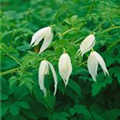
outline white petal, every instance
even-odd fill
[[[98,62],[100,65],[105,75],[106,75],[106,72],[109,76],[109,73],[106,67],[106,65],[103,59],[100,55],[99,53],[98,55],[98,53],[94,51],[94,54],[96,58],[98,61]]]
[[[39,81],[40,89],[43,91],[44,95],[45,97],[46,95],[46,89],[44,85],[45,74],[46,74],[48,70],[47,71],[48,66],[48,62],[44,60],[44,61],[41,62],[39,68]]]
[[[35,43],[34,46],[38,44],[43,38],[43,34],[47,27],[43,28],[39,30],[32,36],[32,40],[31,41],[30,46],[34,43]]]
[[[94,81],[96,82],[96,78],[98,66],[98,62],[96,58],[95,57],[93,52],[91,52],[88,58],[87,64],[88,70]]]
[[[39,54],[43,52],[50,44],[51,43],[53,38],[53,34],[50,26],[44,33],[45,37],[44,36],[44,41],[40,49],[40,50]]]
[[[70,76],[72,72],[72,67],[71,60],[68,54],[66,53],[65,53],[61,55],[59,61],[58,65],[59,69],[59,73],[63,80],[65,84],[65,86],[67,86],[69,79]]]
[[[83,57],[83,53],[84,54],[93,48],[95,44],[95,36],[91,34],[92,35],[87,36],[82,42],[80,46],[80,50],[82,54]]]
[[[54,96],[56,94],[57,88],[57,76],[55,71],[54,68],[50,62],[48,62],[51,69],[53,76],[55,85],[54,83],[54,87],[55,89],[54,92]]]

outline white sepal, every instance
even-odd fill
[[[91,52],[88,58],[87,64],[88,70],[94,81],[96,82],[97,71],[98,69],[98,63],[100,65],[105,75],[108,74],[109,76],[109,73],[106,67],[105,63],[103,59],[100,55],[100,53],[99,55],[96,51],[92,51],[94,52]]]
[[[95,54],[91,52],[91,53],[88,58],[87,64],[88,68],[88,70],[94,81],[96,82],[97,71],[98,67],[98,62],[94,55]]]
[[[33,47],[37,45],[38,45],[41,40],[44,39],[43,43],[40,49],[39,53],[41,53],[46,49],[48,49],[46,48],[50,45],[51,41],[52,43],[53,35],[51,27],[46,27],[44,28],[43,28],[39,30],[32,36],[32,40],[31,41],[30,46],[34,46]]]
[[[71,60],[68,54],[66,53],[65,53],[60,56],[58,65],[59,69],[59,73],[62,78],[64,82],[65,86],[67,86],[69,79],[70,76],[72,72],[72,67]]]
[[[80,49],[77,51],[80,51],[82,56],[87,52],[93,48],[95,44],[95,36],[91,34],[85,38],[82,42],[80,46]]]
[[[105,76],[106,76],[107,73],[108,75],[109,77],[109,73],[106,67],[106,65],[103,59],[100,55],[99,53],[98,55],[98,53],[94,51],[95,56],[98,61],[98,62],[100,65],[103,71]]]
[[[39,85],[41,90],[43,91],[44,95],[45,96],[46,96],[46,92],[47,94],[46,89],[44,85],[45,74],[46,76],[49,70],[48,66],[48,62],[44,60],[44,61],[41,62],[39,68],[39,75],[38,73],[39,77],[38,75],[39,79]]]
[[[57,76],[54,68],[50,62],[48,62],[52,72],[54,80],[54,96],[56,94],[57,90]]]
[[[52,72],[55,85],[53,86],[55,87],[54,94],[55,96],[57,89],[57,76],[55,71],[54,68],[51,63],[46,60],[44,60],[40,63],[39,70],[39,77],[38,75],[39,79],[39,85],[41,90],[43,91],[45,97],[47,93],[46,90],[46,89],[44,85],[45,75],[48,75],[49,73],[50,68]]]

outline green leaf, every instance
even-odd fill
[[[103,116],[104,116],[106,120],[117,120],[118,116],[120,117],[120,109],[112,109],[107,111],[106,111]]]
[[[70,109],[70,113],[73,115],[77,113],[78,114],[83,114],[85,117],[90,118],[91,117],[90,113],[86,108],[86,106],[82,105],[75,105],[74,107]]]
[[[93,83],[92,86],[92,96],[94,96],[98,94],[102,87],[101,83]]]
[[[18,101],[16,102],[15,102],[18,106],[24,108],[25,109],[29,109],[30,108],[29,104],[23,101]]]
[[[3,101],[1,104],[1,116],[3,117],[7,112],[9,108],[9,103],[7,101]]]
[[[9,83],[10,89],[17,80],[17,77],[16,76],[12,76],[9,80]]]
[[[55,112],[52,116],[51,120],[68,120],[69,114],[65,112],[58,112],[60,113]]]
[[[25,116],[28,116],[26,117],[32,119],[35,120],[33,119],[38,120],[38,118],[34,111],[34,110],[31,109],[25,110],[25,109],[21,111],[23,112]]]
[[[3,94],[2,95],[0,91],[0,100],[7,100],[8,99],[8,95]]]
[[[102,115],[100,115],[96,113],[91,113],[94,119],[97,120],[105,120]]]
[[[20,100],[25,97],[25,96],[29,94],[29,92],[25,85],[21,85],[23,86],[18,87],[14,93],[14,97],[18,100]],[[23,91],[24,91],[24,92],[23,93]]]
[[[77,15],[73,15],[71,18],[72,23],[74,23],[77,19],[78,16]]]
[[[118,82],[120,85],[120,67],[114,67],[113,72],[114,72],[114,76],[117,77]]]
[[[76,83],[78,82],[76,82],[71,79],[70,78],[68,85],[73,91],[79,95],[80,98],[81,96],[81,89],[79,85]]]
[[[30,49],[30,47],[28,43],[25,44],[21,46],[19,46],[16,48],[20,51],[25,51]]]
[[[15,116],[19,114],[19,107],[14,103],[10,105],[10,111],[13,116]]]

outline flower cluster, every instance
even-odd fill
[[[106,67],[105,63],[102,57],[97,52],[93,50],[93,48],[95,44],[95,36],[91,34],[85,38],[80,45],[80,49],[78,51],[81,55],[82,56],[87,52],[91,50],[92,50],[88,58],[87,63],[88,70],[94,81],[96,82],[96,78],[97,74],[98,64],[100,65],[105,75],[108,74],[109,76],[109,74]],[[53,36],[52,28],[50,27],[46,27],[37,31],[33,36],[31,41],[30,46],[34,46],[38,45],[41,40],[44,39],[43,43],[40,49],[39,54],[41,53],[48,48],[51,42],[52,42]],[[45,97],[47,94],[46,89],[44,85],[45,76],[49,74],[51,69],[52,73],[55,85],[54,83],[54,87],[55,89],[54,91],[54,95],[56,94],[57,88],[57,75],[53,66],[49,61],[45,60],[42,60],[39,67],[39,85],[41,90],[43,91]],[[67,85],[69,80],[69,78],[72,72],[72,65],[70,57],[65,51],[60,57],[58,63],[59,75],[60,73],[61,78],[62,78],[66,88]]]
[[[108,74],[109,76],[109,74],[104,61],[100,54],[98,54],[95,50],[94,52],[93,48],[95,44],[95,36],[94,35],[90,35],[86,37],[83,41],[80,46],[80,49],[77,51],[80,52],[82,56],[87,52],[91,50],[92,50],[88,58],[87,63],[88,70],[94,81],[96,82],[97,71],[98,69],[98,63],[100,65],[105,75]]]

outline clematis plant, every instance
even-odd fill
[[[46,60],[42,60],[44,61],[41,61],[39,68],[39,82],[40,88],[43,92],[45,97],[47,93],[46,90],[46,89],[44,85],[45,76],[49,74],[50,68],[51,70],[53,75],[54,81],[55,85],[54,83],[54,90],[55,88],[54,93],[55,96],[57,89],[57,76],[54,68],[51,63]]]
[[[59,69],[59,73],[62,78],[64,82],[65,86],[67,86],[69,79],[70,76],[72,72],[72,67],[71,60],[68,54],[66,53],[64,53],[60,56],[58,65]]]
[[[34,46],[38,45],[41,40],[44,39],[43,43],[40,49],[39,54],[43,52],[43,51],[47,49],[47,48],[50,44],[52,41],[53,37],[52,28],[50,27],[46,27],[44,28],[43,28],[39,30],[32,36],[32,40],[31,41],[30,46]]]
[[[80,46],[80,49],[77,51],[80,52],[82,56],[87,52],[93,48],[95,44],[95,36],[91,34],[85,38],[82,42]]]
[[[103,71],[105,76],[106,76],[107,73],[109,76],[109,73],[106,67],[106,65],[103,59],[100,55],[100,53],[99,55],[96,51],[92,51],[94,52],[91,52],[88,58],[87,64],[88,70],[94,81],[96,82],[97,71],[98,69],[98,63],[100,65]]]

